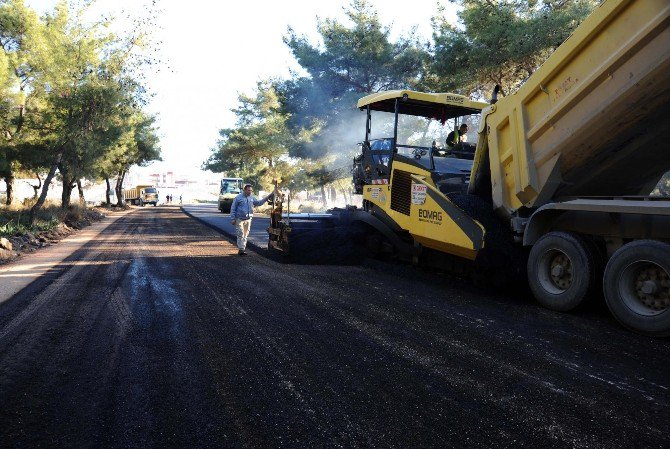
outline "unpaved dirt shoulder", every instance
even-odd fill
[[[53,228],[47,230],[31,232],[26,232],[0,238],[0,267],[41,249],[56,244],[68,236],[104,219],[108,215],[122,214],[127,212],[131,209],[117,211],[96,208],[92,209],[87,209],[81,216],[73,217],[62,222]]]
[[[88,242],[94,239],[110,225],[120,218],[134,211],[130,209],[125,211],[113,212],[100,218],[100,220],[78,230],[66,226],[62,227],[60,232],[53,232],[37,237],[37,247],[29,243],[30,249],[20,250],[14,259],[0,266],[0,303],[7,300],[41,276],[48,272]],[[47,234],[51,240],[47,240]]]

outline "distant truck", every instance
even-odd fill
[[[124,190],[124,198],[126,202],[135,205],[143,206],[146,204],[152,204],[156,206],[159,200],[158,191],[153,185],[137,185],[139,186]]]
[[[223,213],[229,213],[231,209],[232,203],[235,197],[240,194],[244,186],[244,182],[242,178],[222,178],[220,182],[220,190],[218,202],[218,209]]]

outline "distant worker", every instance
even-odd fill
[[[179,204],[182,205],[182,194],[180,194],[179,199]]]
[[[231,207],[231,222],[236,228],[238,255],[246,255],[246,248],[248,235],[250,231],[252,218],[253,218],[254,206],[258,206],[266,202],[269,198],[274,196],[277,192],[277,187],[272,193],[260,200],[253,196],[253,188],[249,183],[244,186],[243,192],[236,196]]]
[[[459,149],[463,141],[467,140],[467,134],[468,128],[467,124],[464,123],[460,125],[459,130],[455,130],[448,134],[446,141],[446,145],[447,145],[449,149]]]

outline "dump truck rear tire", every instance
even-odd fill
[[[562,312],[571,311],[591,295],[598,283],[596,257],[593,253],[593,247],[582,237],[577,234],[566,232],[550,232],[539,239],[531,249],[527,265],[528,283],[533,294],[540,304],[549,309]]]
[[[670,244],[652,240],[639,240],[625,245],[614,253],[607,264],[603,281],[603,289],[607,306],[615,318],[624,326],[643,334],[656,337],[670,337]]]

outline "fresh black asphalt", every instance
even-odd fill
[[[638,336],[618,326],[599,302],[570,315],[541,309],[529,297],[483,292],[458,279],[401,265],[368,263],[358,266],[316,266],[283,264],[265,257],[262,250],[239,257],[232,241],[172,207],[151,207],[124,216],[49,273],[0,306],[0,447],[186,448],[275,447],[633,448],[670,447],[670,342]]]

